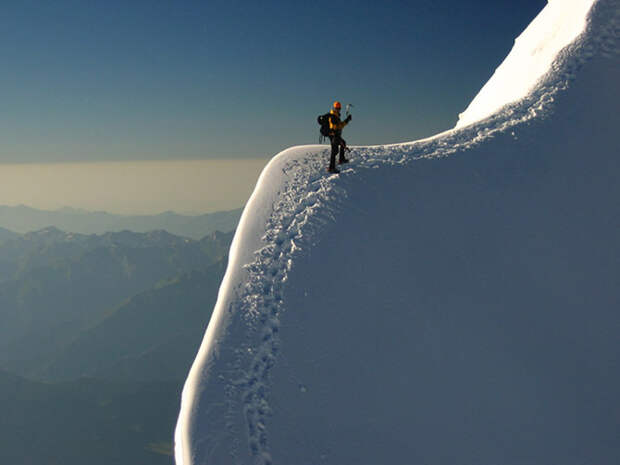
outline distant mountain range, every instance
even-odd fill
[[[12,239],[18,236],[18,234],[14,232],[7,229],[3,228],[0,227],[0,243],[6,240],[11,239]]]
[[[54,357],[42,373],[42,378],[50,380],[69,380],[84,376],[117,381],[163,381],[184,378],[188,372],[193,358],[197,351],[208,321],[207,317],[217,297],[217,293],[226,264],[224,260],[219,260],[208,268],[183,274],[161,285],[132,297],[113,310],[103,321],[83,332]]]
[[[146,232],[154,230],[165,230],[172,234],[195,239],[199,239],[215,231],[228,232],[235,229],[241,214],[242,209],[193,216],[167,212],[155,215],[117,215],[104,212],[92,212],[69,208],[64,208],[53,211],[40,210],[21,205],[19,206],[0,206],[0,227],[19,233],[24,233],[38,230],[51,226],[70,232],[86,234],[97,234],[127,230],[135,232]],[[0,241],[2,241],[7,232],[0,228]]]
[[[204,283],[217,287],[223,273],[222,265],[211,271],[211,266],[222,261],[227,252],[233,233],[215,233],[200,240],[178,237],[163,231],[144,233],[123,232],[98,235],[69,234],[51,227],[44,230],[28,233],[0,243],[0,366],[18,374],[40,378],[41,370],[53,361],[49,358],[64,350],[66,360],[66,346],[81,335],[103,323],[139,294],[156,290],[160,293],[174,282],[182,282],[191,278],[191,272],[201,272]],[[161,302],[146,303],[145,320],[132,321],[133,326],[125,329],[138,334],[151,323],[153,316],[148,314],[152,306]],[[161,310],[165,311],[180,307],[194,295],[179,295],[180,300]],[[215,291],[202,293],[202,287],[198,286],[198,295],[215,299]],[[199,326],[204,327],[207,320],[205,315]],[[208,302],[203,302],[207,307],[203,311],[209,312]],[[113,342],[117,334],[108,335]],[[86,374],[78,371],[76,377]]]
[[[139,465],[173,464],[172,438],[180,401],[181,387],[199,346],[214,305],[227,262],[227,255],[233,233],[214,232],[198,240],[177,236],[161,230],[141,233],[127,231],[98,234],[67,233],[53,226],[21,235],[0,228],[0,407],[1,463],[20,465],[38,463],[70,465],[113,463]]]

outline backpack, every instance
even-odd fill
[[[320,126],[320,132],[321,136],[326,137],[328,137],[330,132],[330,125],[331,113],[327,113],[319,116],[318,115],[317,121]]]

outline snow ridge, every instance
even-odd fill
[[[583,31],[587,13],[595,0],[565,0],[561,2],[550,2],[540,13],[520,36],[515,39],[515,44],[511,52],[467,108],[460,116],[456,127],[461,127],[496,112],[498,103],[516,101],[524,97],[544,74],[548,72],[551,60],[554,60],[560,50],[570,43]],[[527,67],[527,73],[521,72],[525,63]]]
[[[249,341],[246,351],[254,355],[247,374],[234,384],[239,388],[243,402],[251,453],[267,465],[271,463],[267,445],[267,419],[270,413],[268,379],[278,353],[279,316],[281,311],[282,288],[297,253],[308,246],[312,246],[313,231],[338,214],[339,200],[346,195],[346,191],[339,187],[338,176],[325,177],[324,172],[328,150],[319,151],[309,150],[302,157],[290,160],[283,170],[289,179],[286,183],[267,226],[267,231],[262,240],[268,244],[255,253],[255,261],[246,267],[249,273],[242,299],[245,317],[256,333],[255,340]],[[424,158],[444,157],[465,149],[470,149],[501,132],[510,131],[517,139],[518,127],[536,118],[546,118],[552,113],[554,96],[568,87],[577,70],[599,50],[617,54],[618,26],[618,10],[613,8],[612,2],[599,2],[591,18],[610,18],[605,27],[600,27],[600,20],[590,21],[585,38],[572,44],[560,54],[553,67],[536,89],[521,101],[504,107],[501,112],[462,130],[451,130],[426,140],[410,143],[354,149],[353,162],[343,170],[341,176],[348,176],[362,170],[375,169],[382,165],[406,165]],[[589,34],[593,21],[597,26],[597,35]]]
[[[501,133],[509,133],[518,139],[519,128],[529,124],[535,119],[546,118],[551,115],[556,94],[567,88],[581,66],[597,53],[617,56],[620,33],[619,0],[598,0],[589,14],[585,33],[559,53],[551,68],[526,97],[501,109],[498,113],[461,129],[454,129],[424,140],[401,144],[353,148],[352,162],[344,167],[340,175],[326,176],[325,165],[328,153],[324,146],[293,147],[277,155],[282,162],[266,168],[283,180],[261,239],[261,247],[254,252],[250,263],[243,267],[243,279],[237,281],[231,294],[219,296],[227,301],[217,303],[228,312],[227,321],[214,331],[239,333],[234,339],[240,342],[234,353],[231,372],[220,381],[225,385],[227,403],[226,430],[237,439],[240,435],[236,425],[241,401],[248,442],[246,447],[237,440],[230,454],[234,462],[240,463],[242,450],[248,449],[256,464],[268,465],[272,463],[268,443],[268,421],[271,411],[269,379],[280,350],[279,336],[284,286],[297,254],[315,245],[316,232],[337,215],[347,191],[343,186],[351,175],[361,179],[373,170],[386,165],[409,165],[421,159],[444,157],[471,148]],[[194,400],[184,391],[183,405],[176,434],[176,460],[179,465],[193,465],[186,430]],[[209,364],[216,357],[218,336],[210,340]],[[243,246],[234,241],[230,256],[234,248]],[[243,325],[236,325],[235,317],[243,321]],[[246,209],[244,216],[254,214]]]
[[[312,231],[330,218],[335,206],[329,199],[337,193],[338,187],[323,175],[323,162],[314,155],[295,160],[291,160],[283,170],[289,178],[269,220],[266,233],[262,239],[267,245],[255,253],[254,261],[245,267],[248,272],[248,279],[241,299],[244,318],[254,334],[240,353],[251,355],[250,368],[242,378],[234,382],[242,398],[251,454],[261,458],[263,463],[270,464],[271,460],[267,451],[267,419],[271,411],[268,400],[268,388],[269,373],[275,362],[279,349],[278,333],[282,299],[282,287],[286,280],[296,254],[308,245],[308,238],[312,238]]]

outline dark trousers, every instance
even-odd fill
[[[339,162],[342,163],[345,159],[345,153],[346,143],[339,134],[330,135],[331,148],[330,165],[329,164],[330,169],[335,169],[335,157],[339,152]]]

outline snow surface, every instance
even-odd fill
[[[553,71],[553,63],[560,52],[577,38],[585,30],[587,14],[595,0],[552,0],[519,37],[515,39],[515,44],[511,52],[468,107],[460,116],[456,127],[460,128],[485,118],[500,110],[504,105],[514,102],[525,97],[545,74]]]
[[[326,176],[326,146],[293,147],[277,155],[265,168],[243,214],[231,248],[229,264],[205,338],[186,382],[175,438],[177,465],[264,464],[612,464],[620,463],[620,403],[616,395],[620,390],[620,160],[616,133],[620,125],[619,0],[551,1],[523,35],[501,67],[514,70],[502,78],[499,69],[462,117],[457,128],[425,140],[396,145],[354,148],[351,162],[340,175]],[[525,95],[503,91],[516,74],[529,86]]]

